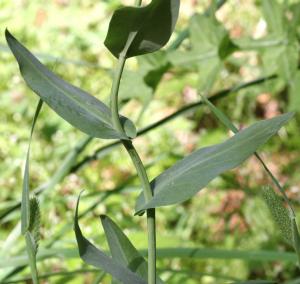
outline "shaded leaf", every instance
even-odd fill
[[[234,136],[223,143],[201,149],[196,151],[177,163],[157,177],[151,183],[151,187],[154,193],[153,198],[147,203],[144,202],[144,198],[142,194],[139,196],[136,208],[137,213],[149,208],[153,208],[182,202],[190,198],[217,176],[226,171],[235,168],[243,162],[256,151],[258,147],[262,145],[282,127],[293,115],[291,112],[271,119],[258,122],[234,135]]]
[[[170,65],[170,64],[167,59],[167,54],[168,53],[163,50],[150,54],[148,54],[138,57],[139,71],[143,74],[145,83],[155,91],[164,73],[169,69]]]
[[[115,57],[119,58],[120,53],[123,53],[123,56],[130,57],[153,52],[162,48],[168,41],[174,29],[178,17],[180,2],[179,0],[153,0],[150,4],[144,7],[123,7],[115,11],[110,22],[108,32],[104,43],[105,45]]]
[[[147,284],[144,280],[125,266],[121,265],[116,261],[110,257],[106,255],[103,251],[97,248],[90,242],[84,237],[79,226],[78,221],[78,210],[80,198],[80,195],[79,195],[76,207],[75,215],[74,220],[74,229],[75,233],[80,256],[84,262],[93,266],[101,269],[108,273],[120,281],[125,284]]]
[[[6,30],[5,35],[9,46],[19,64],[21,74],[29,87],[46,103],[59,115],[75,127],[89,135],[95,137],[107,139],[125,139],[128,137],[124,137],[113,128],[111,120],[111,114],[109,108],[103,103],[94,97],[82,90],[68,83],[57,76],[38,61],[33,54],[20,43]],[[133,123],[125,117],[120,117],[126,132],[129,137],[134,137],[136,133]]]
[[[111,254],[113,259],[118,262],[122,265],[128,267],[131,271],[135,272],[139,275],[146,280],[148,275],[147,263],[143,257],[136,249],[130,241],[117,225],[107,216],[103,215],[102,214],[101,219],[102,225],[104,229],[109,246]],[[157,283],[163,283],[158,277],[157,279]]]

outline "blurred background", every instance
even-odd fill
[[[269,167],[285,187],[300,219],[299,133],[300,87],[299,56],[300,0],[230,0],[226,1],[182,0],[179,20],[174,34],[164,51],[128,60],[120,92],[122,113],[135,121],[139,129],[146,129],[134,142],[146,166],[151,179],[195,149],[222,142],[232,134],[219,123],[207,108],[200,105],[197,89],[203,89],[207,80],[212,80],[213,85],[209,95],[214,97],[214,102],[240,129],[258,120],[270,118],[287,111],[296,111],[296,117],[259,151]],[[0,283],[30,283],[23,238],[20,235],[20,215],[19,204],[22,187],[22,176],[31,123],[38,100],[37,96],[27,88],[20,74],[16,63],[5,42],[4,31],[6,27],[48,67],[67,81],[87,91],[108,104],[110,92],[112,69],[117,62],[103,45],[110,18],[114,10],[122,4],[133,5],[134,1],[104,0],[100,1],[58,0],[0,0],[0,7],[0,196]],[[91,140],[65,122],[45,105],[37,123],[32,146],[30,180],[31,188],[38,190],[41,209],[41,235],[38,268],[43,283],[110,283],[110,277],[84,264],[78,257],[74,233],[72,229],[76,200],[80,190],[85,189],[81,204],[81,226],[86,236],[101,248],[108,249],[98,215],[106,214],[116,221],[137,248],[144,250],[147,246],[145,218],[133,217],[135,200],[141,190],[133,166],[121,146],[109,146],[109,141],[95,139]],[[233,280],[256,279],[271,279],[283,283],[300,283],[300,273],[291,247],[284,242],[261,196],[262,186],[270,182],[257,160],[251,158],[240,167],[217,178],[192,199],[180,205],[157,209],[157,240],[159,251],[158,267],[161,277],[168,283],[228,283]],[[198,19],[199,26],[192,25],[190,19]],[[162,121],[157,127],[151,124]]]

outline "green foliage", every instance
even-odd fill
[[[151,184],[154,196],[149,202],[145,202],[141,196],[138,201],[136,208],[137,213],[144,209],[179,203],[186,200],[197,193],[201,189],[207,185],[210,181],[225,171],[236,167],[242,163],[273,135],[292,117],[292,114],[287,114],[268,120],[259,122],[241,131],[225,142],[209,147],[201,149],[196,151],[173,166],[154,179]]]
[[[48,119],[48,108],[41,116],[48,121],[40,126],[39,147],[35,147],[34,158],[42,167],[31,169],[30,186],[49,179],[31,192],[41,195],[40,204],[52,222],[43,221],[45,233],[38,253],[40,219],[37,197],[29,198],[29,149],[25,166],[22,200],[22,230],[26,241],[27,257],[23,253],[23,243],[17,241],[18,233],[16,209],[20,206],[17,196],[18,185],[11,185],[3,194],[5,202],[0,204],[0,218],[5,232],[11,231],[3,243],[1,268],[6,268],[0,275],[0,282],[13,281],[25,282],[31,279],[19,273],[29,264],[34,284],[44,278],[51,278],[51,283],[82,283],[82,278],[89,283],[109,283],[112,274],[115,283],[154,283],[157,276],[154,252],[157,252],[159,273],[167,283],[272,283],[277,281],[257,280],[242,281],[241,279],[287,279],[295,277],[294,265],[300,253],[300,239],[295,215],[283,187],[255,150],[279,130],[291,113],[258,123],[240,132],[235,125],[271,116],[260,112],[261,102],[254,97],[265,92],[278,107],[271,117],[288,109],[298,111],[299,3],[267,0],[248,3],[250,9],[245,13],[242,8],[236,13],[234,3],[214,0],[204,13],[191,16],[185,2],[181,2],[183,12],[177,30],[187,23],[186,27],[172,38],[169,48],[160,50],[169,40],[178,17],[179,1],[153,0],[149,5],[141,7],[123,7],[115,11],[110,22],[105,44],[115,57],[139,57],[128,62],[124,71],[125,59],[119,63],[114,80],[116,100],[109,107],[94,97],[61,79],[51,72],[51,62],[56,62],[56,66],[65,79],[102,97],[108,95],[111,60],[99,47],[99,37],[106,37],[100,21],[107,18],[107,13],[119,5],[121,1],[105,1],[95,4],[88,0],[78,15],[77,2],[54,1],[67,16],[68,24],[54,22],[62,31],[46,26],[25,28],[26,19],[18,37],[29,46],[42,50],[56,46],[54,54],[60,52],[73,60],[43,54],[33,55],[7,31],[6,36],[9,47],[18,61],[21,73],[29,87],[66,121],[91,137],[83,137],[56,117]],[[289,213],[277,194],[271,209],[297,253],[284,252],[270,220],[255,195],[266,182],[257,176],[250,163],[245,163],[242,170],[226,171],[240,164],[253,153],[257,157],[268,175],[280,191],[292,214],[285,216]],[[2,96],[1,116],[5,122],[1,130],[8,133],[6,139],[25,128],[32,112],[23,101],[11,115],[5,115],[11,106],[10,96]],[[139,251],[134,247],[145,247],[145,235],[139,231],[144,219],[139,220],[139,229],[134,229],[139,218],[128,218],[134,207],[135,192],[142,187],[135,181],[138,175],[147,201],[139,200],[141,209],[174,203],[178,205],[160,210],[147,211],[148,251]],[[106,216],[102,216],[102,223],[112,258],[86,239],[83,234],[92,231],[98,242],[98,226],[92,222],[79,226],[79,219],[91,212],[97,215],[104,211],[113,216],[119,226]],[[272,157],[285,156],[289,144],[298,149],[297,116],[266,149]],[[78,216],[79,198],[77,204],[74,224],[79,253],[84,262],[95,267],[78,269],[78,250],[70,246],[73,196],[82,185],[92,190],[82,200],[86,206],[85,212]],[[21,146],[1,168],[7,180],[16,173],[5,169],[17,167],[10,161],[21,157],[26,134],[25,130],[14,144]],[[191,152],[198,146],[202,147],[228,136],[223,127],[217,128],[214,120],[203,105],[208,106],[214,115],[229,129],[238,134],[223,143]],[[260,17],[260,8],[267,23],[267,30],[260,39],[248,38],[247,31],[252,33]],[[236,200],[225,201],[232,188],[248,196],[232,213],[227,207],[235,208]],[[123,152],[113,153],[122,144],[127,145],[138,174],[133,176]],[[136,133],[133,123],[119,114],[118,103],[123,107],[122,112],[132,114],[143,128]],[[39,21],[44,17],[37,0],[28,2],[28,11],[39,11],[31,18]],[[152,131],[150,135],[143,136],[136,144],[144,160],[150,163],[145,166],[128,137],[142,136]],[[295,162],[285,166],[287,176],[297,171],[297,159],[293,158]],[[16,71],[8,64],[7,72],[1,74],[5,83]],[[5,141],[1,146],[0,157],[7,155],[6,148],[13,148]],[[12,85],[15,91],[23,93],[23,88],[15,78]],[[119,140],[104,145],[92,137]],[[204,187],[208,187],[210,195],[202,191],[196,198],[188,199]],[[216,18],[216,10],[225,3],[227,7]],[[297,179],[291,177],[285,186],[297,185]],[[53,13],[48,3],[45,7],[46,18]],[[131,242],[119,228],[128,228]],[[204,8],[205,3],[191,9],[198,12]],[[36,261],[42,261],[38,279]],[[244,135],[248,137],[239,144],[234,142]],[[84,19],[78,27],[79,15],[84,15]],[[195,98],[197,88],[203,100]],[[0,44],[1,52],[10,50]],[[8,57],[3,56],[3,63],[9,63]],[[274,272],[274,261],[277,265],[278,275]],[[242,222],[235,229],[231,226],[237,222]],[[156,250],[155,237],[156,227],[158,243]],[[262,110],[267,111],[273,108],[267,105]],[[234,124],[224,113],[229,112]],[[117,127],[115,121],[121,121],[121,128]],[[275,194],[270,188],[269,199]],[[154,179],[150,187],[148,176]],[[198,248],[199,240],[205,247]],[[170,120],[175,123],[164,127]],[[26,102],[33,102],[28,95]],[[85,13],[92,7],[93,13]],[[223,211],[215,207],[219,203]],[[44,60],[42,65],[37,58]]]
[[[102,215],[101,218],[102,225],[104,229],[107,241],[109,245],[110,251],[113,259],[118,262],[122,265],[128,267],[131,271],[135,272],[145,280],[147,280],[147,274],[148,276],[147,268],[147,264],[143,256],[139,253],[126,236],[121,230],[108,216]],[[157,284],[163,283],[159,278],[157,278]]]
[[[115,11],[110,22],[108,33],[104,43],[113,55],[118,58],[121,54],[125,57],[131,57],[153,52],[159,50],[168,42],[177,21],[179,11],[180,1],[178,0],[167,0],[163,1],[159,0],[153,0],[150,4],[144,7],[124,7]]]
[[[96,247],[84,237],[79,226],[78,221],[78,211],[80,196],[79,196],[76,207],[75,215],[74,220],[74,229],[79,250],[79,254],[83,261],[91,265],[101,269],[108,273],[125,284],[130,284],[134,283],[139,284],[145,284],[146,282],[141,278],[135,274],[128,268],[124,266],[119,264],[116,260],[114,260],[108,256],[102,251]]]
[[[119,138],[128,139],[115,130],[112,125],[110,111],[108,107],[94,97],[76,87],[74,87],[58,77],[44,66],[23,46],[6,30],[6,38],[9,45],[19,64],[21,73],[29,87],[56,112],[64,119],[77,128],[91,136],[107,139]],[[131,121],[123,117],[122,120],[125,130],[129,137],[135,137],[135,128]]]

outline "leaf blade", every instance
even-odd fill
[[[97,268],[103,269],[103,270],[111,275],[125,284],[146,284],[146,282],[141,278],[126,267],[123,266],[108,256],[101,250],[97,248],[83,236],[78,221],[78,210],[80,198],[80,195],[79,195],[76,207],[75,215],[74,220],[74,229],[79,251],[80,256],[84,262],[93,266]]]
[[[104,229],[105,233],[109,246],[112,257],[114,259],[118,262],[124,266],[128,267],[131,271],[135,272],[139,275],[144,279],[147,280],[148,271],[147,267],[147,263],[146,261],[133,245],[127,237],[117,225],[117,224],[112,221],[107,215],[100,216],[102,225]],[[163,283],[157,276],[157,283],[159,284]]]
[[[139,196],[136,208],[137,214],[146,209],[174,204],[185,201],[195,194],[217,176],[227,170],[234,168],[243,162],[256,151],[259,146],[263,144],[280,129],[282,125],[288,121],[292,117],[293,113],[288,113],[272,119],[261,121],[252,125],[248,128],[241,131],[225,142],[198,150],[183,159],[157,177],[150,183],[154,194],[153,198],[148,203],[144,203],[143,195]]]
[[[168,41],[174,29],[178,17],[180,2],[179,0],[153,0],[150,4],[144,7],[123,7],[115,11],[111,19],[107,35],[104,44],[117,59],[122,52],[124,56],[129,57],[150,53],[158,50],[164,46]]]
[[[7,42],[19,65],[20,71],[26,83],[35,93],[61,117],[72,125],[90,136],[106,139],[127,139],[113,128],[111,120],[111,116],[109,108],[103,103],[86,92],[68,83],[57,76],[53,72],[48,69],[25,47],[6,29],[5,34]],[[124,117],[120,117],[126,132],[131,138],[129,134],[134,127],[132,122]]]

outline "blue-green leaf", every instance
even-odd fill
[[[108,216],[102,215],[101,218],[102,225],[104,229],[109,246],[111,254],[113,259],[118,262],[122,265],[127,267],[134,272],[146,280],[148,275],[147,263],[142,255],[140,254],[127,237],[121,230]],[[163,283],[159,278],[157,278],[157,284]]]
[[[80,196],[79,197],[77,203],[74,220],[74,229],[80,256],[84,262],[93,266],[99,268],[108,273],[120,281],[125,284],[146,284],[146,281],[141,278],[141,277],[134,273],[129,269],[105,254],[103,251],[97,248],[83,236],[80,227],[78,223],[78,211]]]
[[[150,4],[144,7],[123,7],[115,11],[110,22],[107,36],[104,43],[105,45],[115,57],[119,58],[120,54],[127,57],[131,57],[156,51],[162,48],[168,41],[174,29],[178,17],[180,2],[179,0],[153,0]]]
[[[82,90],[68,83],[57,76],[37,60],[33,54],[20,43],[6,30],[5,34],[7,42],[19,65],[21,74],[29,87],[47,104],[59,115],[65,120],[77,128],[89,135],[95,137],[107,139],[128,139],[118,132],[113,128],[111,120],[111,114],[109,108],[103,103],[94,97]],[[125,117],[120,117],[126,133],[131,138],[135,137],[136,133],[133,123]]]
[[[157,177],[151,183],[151,187],[154,193],[153,197],[149,202],[145,203],[143,195],[140,195],[136,207],[137,213],[149,208],[152,208],[174,204],[182,202],[190,198],[217,176],[226,171],[234,168],[241,164],[272,136],[294,115],[291,112],[268,120],[261,121],[239,132],[223,143],[201,149],[196,151],[177,163]]]

